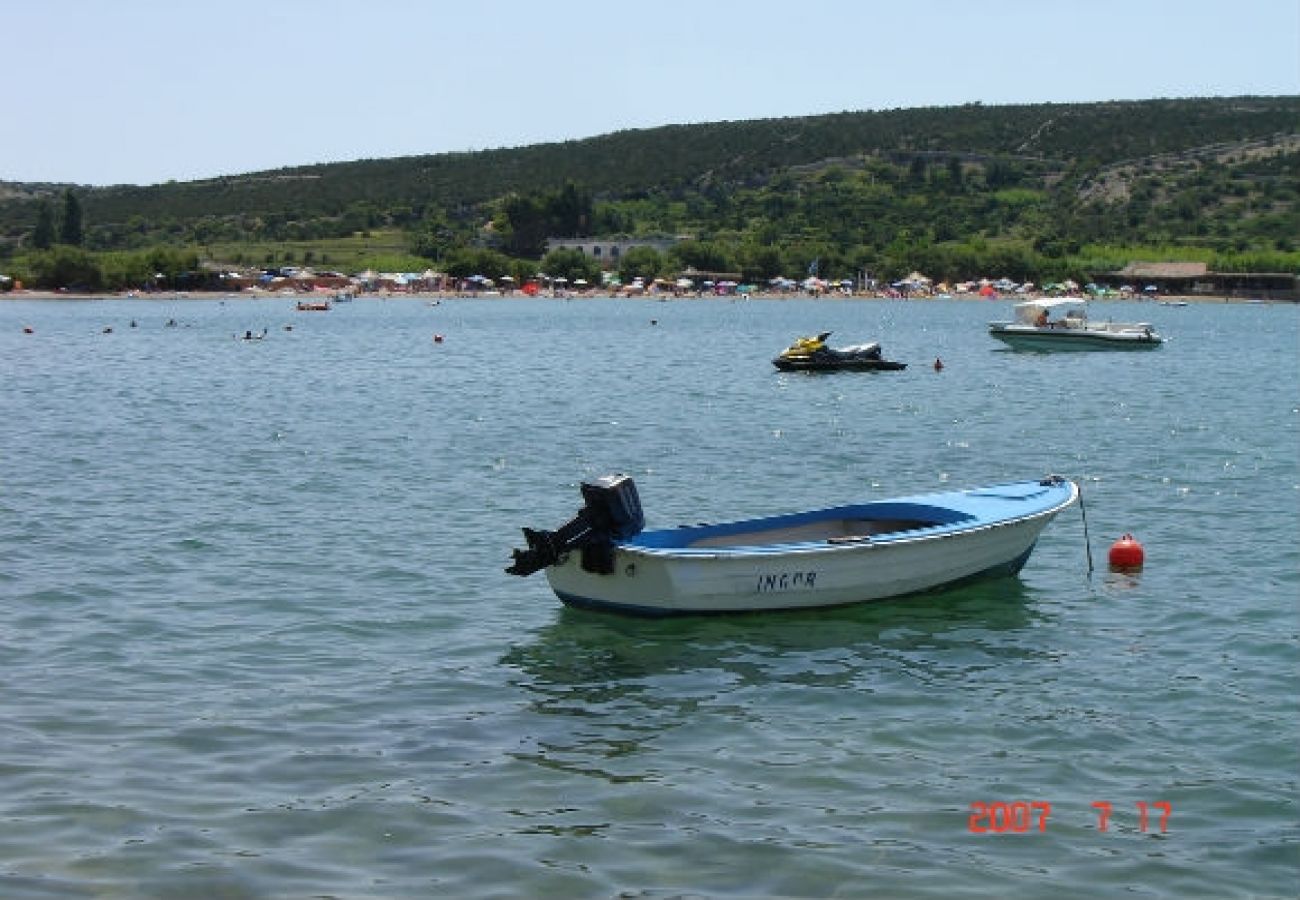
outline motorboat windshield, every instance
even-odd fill
[[[1086,302],[1080,299],[1062,298],[1044,298],[1017,303],[1014,307],[1015,319],[1016,323],[1030,326],[1043,325],[1050,321],[1058,321],[1064,318],[1082,320],[1086,318]]]

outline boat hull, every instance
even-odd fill
[[[576,552],[545,571],[553,591],[565,604],[645,615],[668,615],[767,611],[831,607],[914,594],[982,577],[1017,574],[1026,563],[1043,529],[1062,510],[1077,500],[1077,486],[1064,480],[1049,484],[1032,482],[859,505],[722,525],[648,532],[615,544],[612,570],[608,575],[585,571]],[[917,510],[941,511],[949,521],[916,523],[922,527],[880,533],[766,544],[729,544],[730,536],[782,526],[788,534],[813,531],[826,521],[868,521],[871,514],[895,518]]]
[[[1087,327],[1073,328],[1042,328],[995,323],[989,326],[989,334],[1014,349],[1027,350],[1051,351],[1136,350],[1146,350],[1158,348],[1163,342],[1163,338],[1148,329],[1136,329],[1114,330]]]
[[[776,368],[782,371],[810,371],[819,372],[842,371],[898,371],[906,368],[906,363],[887,360],[872,359],[831,361],[790,359],[778,357],[772,361]]]

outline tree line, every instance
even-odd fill
[[[31,245],[35,250],[48,250],[56,243],[72,247],[80,247],[84,239],[82,203],[72,189],[65,189],[62,196],[62,207],[61,216],[56,216],[54,203],[48,198],[42,199],[38,204],[35,223],[32,230]]]
[[[917,268],[935,277],[964,278],[979,273],[1042,281],[1085,275],[1098,246],[1129,247],[1135,254],[1158,246],[1165,258],[1208,259],[1222,272],[1259,264],[1272,271],[1295,271],[1300,218],[1300,97],[1272,97],[905,110],[636,130],[577,141],[506,150],[321,165],[154,187],[64,188],[57,206],[54,197],[0,202],[0,269],[39,269],[26,261],[59,245],[97,254],[146,253],[157,246],[193,250],[221,244],[327,241],[370,231],[401,232],[412,261],[436,268],[514,271],[579,268],[578,261],[546,254],[547,237],[687,237],[671,253],[633,256],[644,276],[688,268],[742,273],[749,280],[799,275],[900,277]],[[106,282],[124,270],[116,261]]]

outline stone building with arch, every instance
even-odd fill
[[[575,249],[595,260],[605,269],[617,268],[623,256],[631,249],[641,247],[651,247],[662,254],[687,237],[673,237],[643,238],[548,238],[545,247],[547,252],[559,249]]]

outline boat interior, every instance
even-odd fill
[[[951,508],[911,502],[881,502],[844,506],[813,511],[719,524],[700,524],[639,534],[634,540],[643,546],[670,548],[735,548],[824,542],[833,544],[863,542],[875,537],[915,532],[973,521],[973,516]]]
[[[945,523],[919,519],[882,519],[834,518],[794,525],[777,526],[727,534],[716,534],[691,541],[685,546],[696,548],[748,546],[826,541],[832,543],[850,543],[880,535],[917,530]]]

